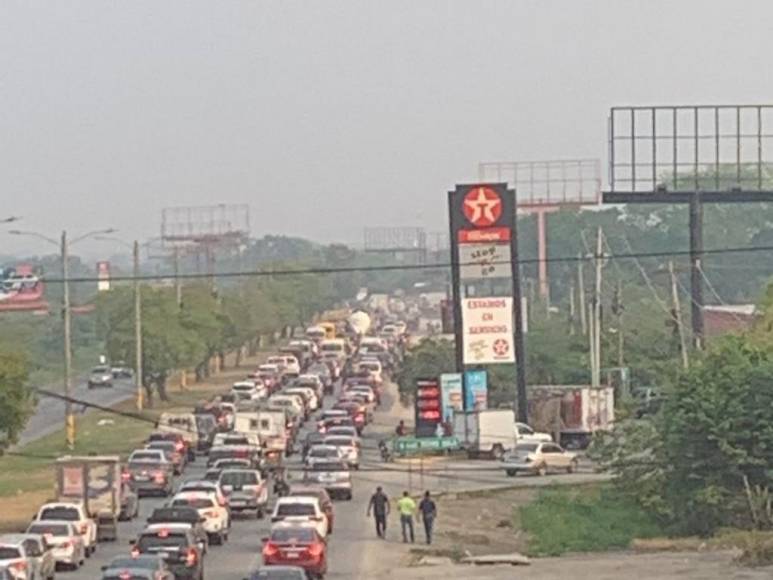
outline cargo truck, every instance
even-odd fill
[[[453,433],[461,442],[461,447],[466,450],[470,457],[475,457],[483,455],[499,459],[508,451],[514,448],[517,440],[516,432],[514,428],[515,418],[514,412],[509,409],[490,409],[486,410],[463,411],[455,410],[453,417]]]
[[[55,463],[57,500],[61,502],[70,502],[82,504],[88,515],[97,523],[97,541],[116,541],[118,522],[121,512],[121,484],[122,467],[119,456],[67,456],[58,459]]]

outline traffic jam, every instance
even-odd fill
[[[263,520],[262,537],[253,538],[255,560],[245,559],[242,577],[252,579],[324,578],[329,568],[329,541],[335,531],[337,506],[350,502],[355,494],[353,474],[364,464],[362,438],[382,401],[385,379],[401,358],[406,336],[406,324],[395,321],[380,324],[374,335],[344,333],[331,322],[308,327],[302,338],[293,338],[226,391],[184,413],[163,413],[142,446],[123,458],[115,456],[64,457],[55,462],[57,500],[40,506],[25,533],[0,536],[0,579],[49,580],[59,573],[106,580],[215,579],[219,573],[206,565],[209,556],[239,536],[243,520]],[[126,549],[99,567],[89,566],[88,561],[105,541]],[[127,538],[126,528],[140,531]]]

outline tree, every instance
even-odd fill
[[[0,352],[0,450],[1,450],[16,442],[34,408],[34,400],[27,385],[28,373],[28,366],[26,357],[22,354],[15,352]]]

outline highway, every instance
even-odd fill
[[[64,402],[60,400],[49,397],[40,396],[38,404],[35,412],[28,422],[25,429],[20,438],[18,445],[23,445],[52,433],[64,427]],[[87,378],[85,375],[76,379],[72,392],[73,398],[105,406],[111,406],[133,397],[135,393],[133,379],[116,379],[111,388],[103,387],[89,389],[87,385]],[[76,415],[82,414],[84,410],[81,405],[74,405]],[[61,385],[51,387],[51,390],[61,391]]]

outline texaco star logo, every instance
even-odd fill
[[[463,203],[463,212],[466,218],[474,225],[480,227],[485,227],[490,226],[497,222],[502,213],[502,205],[498,194],[492,189],[488,187],[482,186],[471,189],[465,196]]]
[[[503,356],[507,354],[509,350],[509,345],[507,341],[503,339],[497,339],[493,344],[493,349],[496,355]]]

